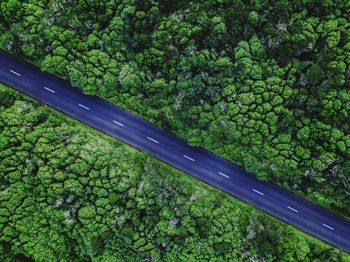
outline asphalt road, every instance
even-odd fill
[[[76,88],[72,87],[69,83],[49,74],[42,72],[37,68],[27,63],[20,62],[10,55],[0,51],[0,81],[27,95],[48,105],[88,125],[122,141],[159,159],[182,171],[254,206],[277,218],[290,224],[314,236],[350,253],[350,221],[345,219],[270,183],[258,180],[255,176],[246,172],[243,168],[216,155],[204,149],[189,146],[186,142],[146,121],[115,106],[98,97],[84,95]]]

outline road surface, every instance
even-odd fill
[[[248,173],[241,167],[214,154],[202,148],[191,147],[185,141],[122,109],[98,97],[85,95],[76,88],[72,87],[69,83],[47,73],[42,72],[37,68],[27,63],[19,62],[12,56],[0,51],[0,81],[27,95],[56,109],[84,123],[134,147],[145,152],[198,179],[248,203],[314,236],[350,253],[350,221],[328,211],[273,184],[258,180],[254,175]]]

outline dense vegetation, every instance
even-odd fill
[[[10,89],[0,85],[0,261],[77,261],[208,261],[213,258],[218,261],[350,261],[350,257],[266,215],[259,211],[209,187],[147,156],[91,129],[27,98]]]
[[[350,124],[348,120],[350,109],[349,83],[350,79],[350,25],[349,20],[350,2],[341,0],[301,0],[291,1],[283,0],[274,2],[263,0],[241,1],[237,0],[175,1],[156,0],[66,1],[47,0],[33,1],[3,0],[0,5],[0,46],[4,49],[30,60],[45,70],[64,77],[88,94],[98,94],[135,112],[183,137],[195,145],[201,145],[245,166],[249,170],[261,177],[277,183],[329,208],[350,216],[350,186],[349,182],[350,162]]]

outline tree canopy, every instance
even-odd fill
[[[0,261],[6,261],[154,261],[195,261],[215,259],[222,261],[242,261],[253,260],[280,261],[322,261],[327,260],[350,261],[346,254],[296,230],[292,227],[272,218],[250,206],[213,189],[190,177],[146,155],[118,142],[31,100],[6,87],[0,85],[0,101]]]
[[[318,0],[274,1],[258,0],[254,1],[226,0],[184,1],[147,0],[87,1],[74,0],[68,1],[42,0],[34,1],[3,0],[0,4],[0,47],[5,50],[34,63],[43,70],[59,75],[87,94],[96,94],[146,118],[161,127],[189,141],[192,145],[205,147],[241,165],[261,178],[275,183],[333,211],[350,217],[350,123],[348,119],[350,111],[350,51],[350,2],[341,0]],[[74,172],[88,172],[92,164],[82,164]],[[2,155],[12,154],[11,150],[3,149]],[[57,192],[63,189],[57,184]],[[63,161],[62,157],[52,161]]]

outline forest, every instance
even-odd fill
[[[350,2],[341,0],[298,0],[294,1],[238,0],[171,1],[165,0],[60,0],[3,0],[0,4],[0,48],[37,65],[43,70],[64,78],[87,94],[97,94],[141,116],[189,141],[192,145],[204,147],[243,166],[261,178],[272,182],[342,215],[350,217],[350,124],[348,120],[350,112]],[[109,163],[106,155],[97,151],[89,157],[100,159],[95,171],[91,169],[93,165],[76,161],[71,171],[69,158],[66,153],[39,158],[37,154],[50,154],[44,141],[37,150],[31,153],[38,162],[30,171],[36,174],[49,162],[53,162],[52,170],[44,171],[46,175],[60,173],[66,174],[107,172]],[[334,260],[334,255],[314,248],[305,257],[296,257],[293,252],[270,246],[262,251],[257,243],[246,249],[244,244],[236,242],[232,252],[238,256],[237,247],[245,247],[249,256],[269,260]],[[269,225],[260,234],[278,234],[289,239],[288,234],[300,234],[239,203],[209,189],[210,194],[202,199],[218,194],[233,205],[232,212],[239,207],[254,213],[253,219],[260,219]],[[49,142],[48,133],[40,127],[48,121],[39,112],[45,110],[38,106],[35,117],[28,114],[28,122],[34,125],[33,135],[18,135],[22,139],[41,139]],[[144,167],[136,171],[164,177],[175,172],[141,155],[136,162]],[[9,114],[15,103],[2,92],[8,104],[2,105],[2,118]],[[24,165],[29,154],[24,152],[6,165]],[[2,157],[10,157],[14,151],[2,140],[4,147],[1,151]],[[68,151],[65,139],[53,136],[58,147]],[[39,193],[51,200],[62,192],[59,185],[56,192]],[[259,240],[263,246],[281,238],[264,236]],[[92,204],[85,213],[97,215],[98,204]],[[213,247],[230,248],[224,244],[213,244],[210,249],[205,241],[205,250],[218,250]],[[4,243],[13,247],[22,248],[21,242],[11,242],[9,237]],[[118,161],[116,165],[130,165],[141,168],[125,158],[125,163]],[[80,194],[93,190],[87,181]],[[30,144],[14,142],[13,146],[30,148]],[[39,182],[51,187],[51,176]],[[85,257],[93,257],[90,249],[79,254]],[[17,178],[29,171],[17,169]],[[72,128],[55,120],[55,125]],[[87,129],[74,124],[73,130]],[[307,241],[304,235],[293,238]],[[283,252],[291,257],[280,259]],[[68,234],[82,234],[68,229]],[[150,168],[142,161],[153,162]],[[122,250],[133,252],[129,245]],[[204,212],[206,216],[214,216],[213,212]],[[23,190],[28,186],[20,185],[17,190]],[[72,120],[51,117],[64,122]],[[297,250],[295,245],[289,244],[288,248]],[[2,123],[0,131],[9,126]],[[11,178],[6,171],[4,180]],[[120,146],[113,149],[118,155]],[[57,222],[55,230],[62,226]],[[83,136],[75,131],[77,137]],[[76,187],[74,178],[72,187]],[[223,219],[235,219],[231,216]]]
[[[76,1],[28,1],[6,0],[0,4],[0,47],[36,64],[44,70],[63,77],[88,94],[97,94],[140,115],[162,127],[184,138],[194,145],[205,147],[243,166],[260,177],[278,184],[330,209],[345,215],[350,216],[350,185],[349,181],[350,125],[348,119],[350,107],[349,79],[350,39],[349,22],[350,2],[338,0],[279,1],[272,5],[267,1],[210,0],[197,2],[156,0]]]
[[[13,261],[208,261],[213,258],[217,261],[350,261],[350,256],[315,239],[269,216],[174,169],[147,155],[87,127],[7,87],[0,84],[0,261],[8,262]]]

